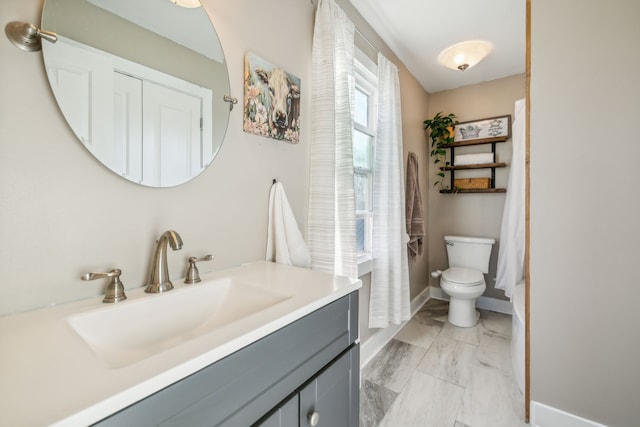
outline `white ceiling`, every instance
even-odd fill
[[[525,72],[525,0],[349,0],[428,92],[432,93]],[[446,47],[464,41],[478,39],[488,41],[493,44],[493,50],[482,62],[464,72],[446,68],[438,63],[437,57]]]

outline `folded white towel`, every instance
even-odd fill
[[[277,182],[272,185],[269,198],[269,217],[266,254],[266,260],[288,265],[309,268],[311,265],[311,257],[307,246],[301,234],[285,193],[284,189],[281,183]]]
[[[480,164],[493,163],[493,153],[476,153],[472,154],[455,155],[454,160],[454,165],[462,166],[463,165]]]

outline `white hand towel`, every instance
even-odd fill
[[[460,166],[464,165],[481,164],[493,163],[493,153],[476,153],[472,154],[455,155],[454,160],[454,165]]]
[[[302,236],[290,206],[283,187],[281,183],[277,182],[271,186],[269,201],[269,217],[266,254],[266,260],[283,264],[309,268],[311,265],[311,257],[307,246]]]

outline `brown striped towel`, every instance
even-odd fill
[[[408,248],[412,256],[420,255],[422,252],[423,239],[425,234],[424,227],[424,215],[419,184],[418,167],[418,161],[415,153],[409,151],[407,165],[406,185],[405,189],[406,193],[406,231],[409,237]]]

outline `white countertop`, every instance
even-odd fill
[[[160,353],[123,367],[113,368],[99,358],[71,327],[67,318],[78,314],[111,306],[103,303],[101,297],[19,314],[0,317],[0,424],[8,426],[85,426],[98,421],[123,408],[209,365],[341,297],[361,287],[361,282],[312,270],[259,261],[241,266],[202,275],[203,282],[220,277],[232,277],[261,284],[266,288],[291,296],[283,301],[203,335],[177,345]],[[151,297],[141,288],[126,291],[128,299],[117,305]],[[176,289],[193,285],[184,285],[181,280],[173,280]],[[171,298],[171,291],[161,297]]]

